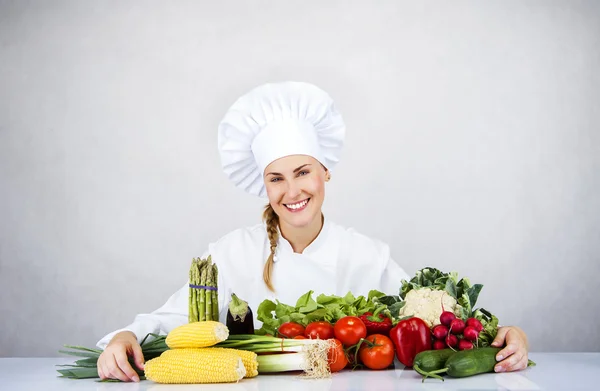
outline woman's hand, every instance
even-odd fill
[[[515,326],[506,326],[498,328],[498,334],[490,346],[499,347],[503,347],[506,341],[506,346],[496,355],[496,359],[500,362],[494,368],[495,372],[506,372],[522,370],[526,368],[528,363],[528,349],[529,349],[527,337],[523,330]]]
[[[135,364],[140,370],[144,370],[144,359],[142,351],[136,337],[132,332],[126,331],[119,333],[114,336],[103,352],[99,357],[97,363],[98,374],[101,379],[118,379],[125,382],[133,381],[139,383],[139,377],[128,361],[128,356],[133,356]]]

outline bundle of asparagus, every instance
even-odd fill
[[[212,263],[210,254],[207,259],[193,258],[191,268],[190,266],[189,281],[189,323],[208,320],[219,321],[218,294],[217,288],[218,274],[217,265]]]

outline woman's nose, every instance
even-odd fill
[[[292,199],[298,196],[301,192],[300,187],[296,185],[293,181],[289,181],[288,184],[287,193],[288,197]]]

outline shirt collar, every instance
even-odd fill
[[[302,253],[304,255],[315,253],[325,242],[328,236],[330,225],[328,219],[324,217],[324,221],[321,230],[316,238],[306,247]],[[289,241],[282,236],[278,227],[279,234],[279,238],[276,252],[276,256],[279,254],[290,254],[294,253],[293,249]]]

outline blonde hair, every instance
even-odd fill
[[[264,267],[263,272],[263,279],[269,290],[273,292],[275,291],[271,281],[271,277],[273,268],[274,260],[279,234],[278,228],[279,222],[279,218],[278,216],[270,204],[266,204],[263,214],[263,218],[266,224],[266,228],[270,244],[270,254]]]

